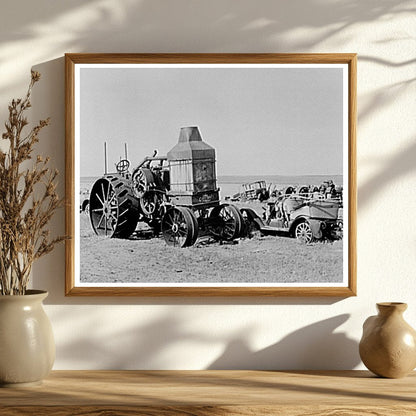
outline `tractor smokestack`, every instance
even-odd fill
[[[180,131],[179,142],[179,143],[183,142],[200,141],[202,142],[202,138],[199,131],[198,127],[182,127]]]

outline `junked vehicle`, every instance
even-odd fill
[[[250,182],[251,183],[246,183],[242,185],[243,192],[241,194],[241,198],[247,200],[251,200],[258,199],[261,194],[269,194],[266,183],[263,179],[258,181]]]
[[[259,215],[252,207],[245,207],[240,209],[243,217],[246,235],[250,237],[257,233],[262,234],[279,234],[294,237],[300,241],[307,244],[314,241],[327,239],[334,240],[342,238],[342,228],[339,223],[339,217],[340,201],[335,199],[317,199],[308,197],[304,197],[298,194],[288,194],[267,202],[263,215]]]

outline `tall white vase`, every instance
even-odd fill
[[[39,384],[49,373],[52,368],[55,358],[55,346],[51,323],[44,310],[42,302],[47,297],[48,293],[44,291],[34,290],[28,290],[25,295],[12,295],[0,296],[0,386],[5,387],[21,386]]]

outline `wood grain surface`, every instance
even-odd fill
[[[325,415],[371,415],[416,415],[416,373],[402,379],[388,379],[378,378],[365,371],[307,371],[303,372],[277,371],[54,371],[39,387],[0,389],[0,415],[138,415],[193,415],[197,416],[216,415],[236,415],[240,416],[279,415],[298,416]]]

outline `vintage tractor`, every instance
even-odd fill
[[[180,247],[192,246],[199,236],[209,235],[219,240],[231,241],[242,235],[243,219],[239,210],[233,205],[220,203],[219,190],[216,183],[215,156],[215,149],[203,141],[197,127],[186,127],[181,129],[177,145],[164,156],[157,156],[157,152],[151,157],[147,157],[132,170],[127,157],[116,164],[116,173],[107,173],[95,182],[90,191],[89,212],[92,227],[96,234],[109,237],[128,238],[135,230],[139,222],[147,223],[156,234],[162,233],[167,244]]]
[[[308,197],[297,194],[285,194],[274,200],[269,200],[265,211],[262,216],[252,208],[248,207],[242,208],[241,212],[244,219],[244,227],[246,236],[251,236],[258,233],[263,234],[285,234],[296,238],[302,242],[307,244],[314,241],[326,239],[331,240],[342,239],[342,228],[339,221],[339,211],[341,203],[339,200],[331,199],[319,199],[312,197]]]

